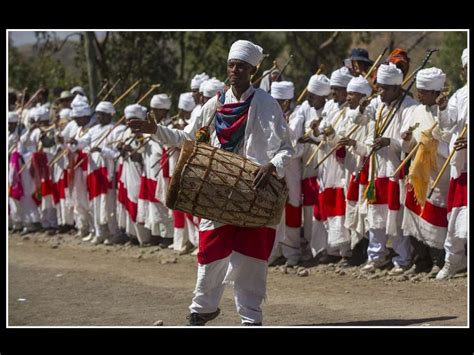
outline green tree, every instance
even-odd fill
[[[452,93],[463,86],[465,82],[461,75],[462,64],[461,63],[461,56],[463,51],[467,46],[467,32],[445,32],[443,35],[443,41],[438,55],[434,57],[433,64],[443,70],[447,76],[447,83],[451,88]]]

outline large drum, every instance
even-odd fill
[[[288,191],[284,179],[278,179],[274,174],[265,188],[254,190],[252,184],[254,177],[253,173],[258,169],[258,165],[240,156],[206,144],[187,141],[182,147],[180,156],[171,180],[167,195],[166,204],[168,208],[180,210],[199,217],[226,224],[249,227],[254,227],[279,224],[287,197]]]

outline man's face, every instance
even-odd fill
[[[400,90],[400,85],[395,85],[377,84],[378,88],[378,92],[379,90],[380,92],[381,101],[385,103],[390,103],[395,99],[397,98]]]
[[[417,89],[417,98],[420,103],[427,106],[431,106],[435,104],[436,104],[436,99],[439,95],[441,93],[433,90],[429,90]]]
[[[341,104],[346,101],[346,99],[347,93],[346,88],[337,86],[331,86],[331,96],[335,102]]]
[[[81,116],[83,117],[78,117],[74,118],[78,126],[83,127],[89,122],[90,118],[90,116]]]
[[[364,95],[360,93],[349,91],[351,92],[347,92],[347,96],[346,101],[348,102],[350,109],[354,109],[358,107],[361,100],[365,95]]]
[[[59,100],[59,107],[62,108],[70,108],[70,105],[72,101],[72,98],[64,98]]]
[[[207,97],[203,95],[201,97],[201,104],[204,105],[208,100],[209,102],[210,97]]]
[[[193,89],[191,90],[192,92],[192,96],[196,105],[198,105],[200,102],[201,95],[199,91],[199,89]]]
[[[98,120],[101,126],[102,125],[106,125],[110,123],[112,118],[112,115],[104,112],[97,111],[96,114]]]
[[[250,83],[250,79],[251,75],[255,73],[257,67],[254,67],[248,63],[237,59],[232,59],[228,61],[227,68],[227,74],[229,78],[229,81],[232,86],[237,86],[237,87],[246,85]]]
[[[321,96],[308,92],[307,98],[309,105],[317,110],[323,107],[326,101],[326,98],[323,96]]]
[[[165,119],[168,113],[168,111],[167,109],[163,109],[151,108],[152,116],[154,119],[156,123],[160,123],[163,119]]]
[[[189,120],[190,116],[191,116],[191,112],[189,111],[185,111],[181,109],[179,109],[178,113],[179,117],[185,120]]]

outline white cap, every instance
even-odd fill
[[[87,104],[88,106],[88,100],[86,96],[76,95],[74,99],[73,99],[71,103],[71,107],[73,108],[74,106]]]
[[[43,121],[49,121],[50,117],[49,114],[49,110],[43,106],[40,106],[33,109],[32,110],[32,117],[36,122]]]
[[[171,99],[167,96],[169,95],[162,93],[164,94],[158,94],[153,96],[151,100],[150,105],[152,108],[159,109],[164,109],[169,110],[171,106]]]
[[[333,86],[343,87],[345,88],[353,77],[350,73],[349,69],[346,67],[342,67],[332,72],[330,80],[330,85]]]
[[[438,91],[442,90],[445,84],[446,76],[441,69],[434,67],[430,68],[424,69],[419,70],[416,76],[416,86],[418,89]]]
[[[106,113],[112,115],[114,115],[116,111],[115,110],[112,103],[107,101],[101,101],[97,106],[95,110],[95,111],[100,112]]]
[[[294,85],[292,82],[288,81],[281,81],[279,82],[273,82],[271,88],[271,96],[276,99],[289,100],[293,99],[294,95]]]
[[[193,110],[196,105],[194,100],[192,96],[192,92],[188,92],[180,95],[179,99],[178,108],[189,112]]]
[[[250,64],[255,67],[259,64],[263,57],[263,50],[260,46],[256,45],[251,42],[244,40],[239,40],[235,42],[231,46],[228,57],[228,60],[235,59],[241,60]]]
[[[70,92],[73,96],[74,95],[78,93],[80,93],[84,96],[86,96],[85,90],[80,86],[76,86],[74,87],[70,90]]]
[[[191,89],[199,89],[201,84],[205,81],[209,79],[209,77],[204,71],[203,73],[195,75],[191,81]]]
[[[90,116],[92,115],[92,111],[91,107],[87,104],[85,103],[81,103],[83,104],[78,104],[74,106],[73,107],[71,111],[70,116],[72,118],[83,117]]]
[[[310,93],[320,96],[326,96],[330,94],[330,81],[324,74],[321,74],[317,75],[313,75],[310,79],[307,88]]]
[[[18,122],[19,118],[18,114],[16,112],[10,111],[12,112],[8,112],[8,123],[13,123]]]
[[[200,89],[200,90],[203,94],[203,96],[208,97],[212,97],[216,95],[218,91],[219,92],[223,93],[225,89],[225,84],[215,78],[213,78],[208,80],[201,84]]]
[[[357,76],[359,77],[355,77],[348,83],[347,88],[346,87],[347,92],[354,92],[362,94],[368,96],[372,93],[372,88],[369,83],[367,79],[366,79],[362,76]]]
[[[390,85],[401,85],[403,81],[403,72],[392,63],[386,64],[381,64],[378,69],[377,74],[377,81],[379,84]]]
[[[146,119],[147,110],[145,107],[138,104],[133,104],[127,106],[124,111],[126,119],[135,118],[142,119]]]

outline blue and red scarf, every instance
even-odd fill
[[[220,104],[215,115],[215,125],[216,133],[222,148],[228,151],[232,152],[241,139],[244,135],[248,116],[248,111],[254,94],[250,95],[244,102],[225,104],[225,94],[220,94],[218,100]]]

